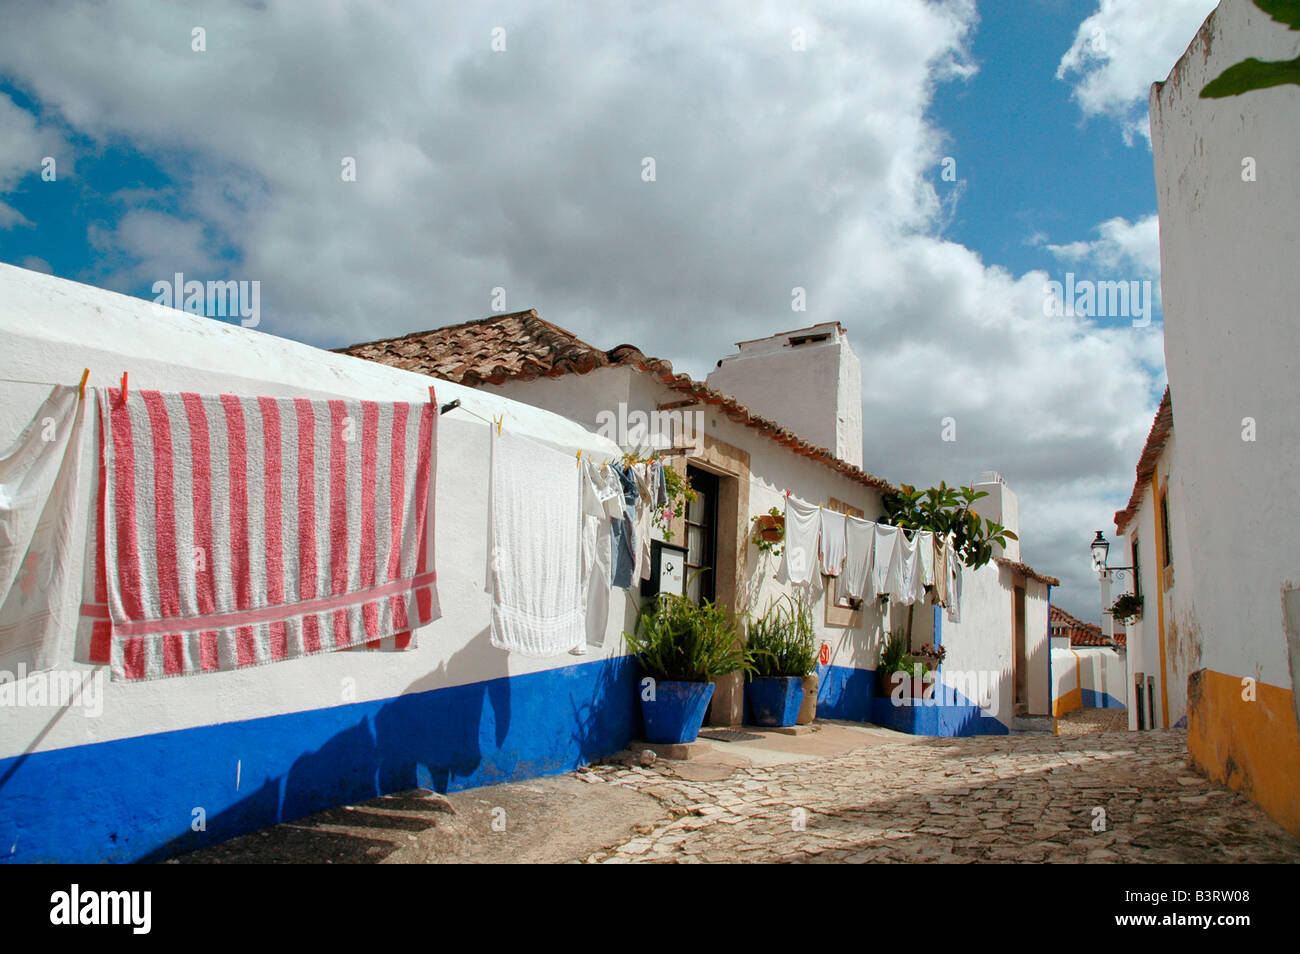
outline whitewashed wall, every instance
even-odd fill
[[[103,716],[93,719],[74,713],[59,718],[48,708],[14,708],[1,712],[0,757],[164,731],[340,705],[344,678],[355,679],[357,702],[553,668],[622,653],[623,608],[615,595],[605,647],[587,656],[529,659],[492,648],[488,642],[490,596],[485,592],[489,427],[459,408],[439,422],[436,511],[438,588],[444,617],[417,631],[418,649],[404,653],[333,653],[256,668],[138,684],[106,683]],[[484,418],[504,414],[506,426],[567,451],[613,456],[617,447],[576,425],[548,412],[463,387],[181,312],[157,314],[152,303],[0,264],[0,377],[76,384],[84,366],[91,369],[90,386],[116,386],[124,370],[133,388],[320,398],[335,397],[424,401],[429,383],[435,383],[440,404],[455,399]],[[28,421],[48,389],[24,384],[0,384],[0,444],[8,444]],[[82,459],[79,511],[82,526],[94,486],[89,441]],[[72,660],[73,639],[64,639],[61,669],[90,671]],[[81,581],[82,539],[74,547],[74,580]],[[74,615],[81,593],[68,593],[68,608]]]

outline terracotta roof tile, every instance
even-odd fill
[[[1050,628],[1057,631],[1055,635],[1069,635],[1071,645],[1107,647],[1112,645],[1099,626],[1082,621],[1054,605],[1049,608]],[[1122,630],[1115,630],[1113,645],[1121,647],[1126,645],[1126,633]]]
[[[1173,420],[1170,388],[1166,388],[1137,465],[1135,484],[1127,507],[1113,515],[1117,534],[1122,535],[1139,508],[1152,474],[1173,430]]]
[[[830,450],[809,443],[778,423],[754,414],[736,399],[676,371],[667,360],[651,357],[627,343],[604,352],[565,330],[540,318],[535,310],[495,316],[399,337],[350,345],[334,351],[472,386],[502,383],[507,380],[531,380],[542,376],[555,377],[571,373],[585,374],[602,367],[629,366],[658,379],[663,385],[701,403],[714,407],[731,420],[754,429],[800,455],[812,458],[853,480],[886,493],[898,493],[898,487],[836,457]]]
[[[995,557],[995,562],[999,565],[1019,572],[1030,578],[1051,586],[1060,586],[1060,579],[1039,573],[1023,562],[1015,561],[1002,557]]]

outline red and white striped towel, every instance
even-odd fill
[[[406,649],[413,645],[410,630],[440,616],[435,582],[433,510],[437,405],[347,400],[317,400],[143,391],[98,390],[100,478],[89,547],[81,640],[90,663],[110,663],[114,680],[141,680],[239,668],[354,647]]]

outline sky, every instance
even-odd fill
[[[1165,384],[1155,182],[1146,111],[1150,83],[1164,79],[1215,4],[1209,0],[854,0],[820,3],[480,3],[443,6],[425,2],[172,4],[7,1],[0,16],[0,261],[154,300],[154,282],[185,278],[259,282],[259,330],[329,348],[527,308],[604,349],[629,341],[700,379],[736,342],[835,319],[863,362],[865,469],[898,484],[970,483],[982,471],[997,470],[1019,497],[1023,560],[1063,581],[1052,602],[1091,622],[1101,617],[1087,543],[1127,503],[1139,454]],[[1131,282],[1132,301],[1054,308],[1078,283]]]

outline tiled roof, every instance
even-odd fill
[[[650,357],[627,343],[605,352],[583,341],[570,332],[540,318],[534,310],[490,317],[400,337],[351,345],[334,351],[472,386],[565,375],[571,373],[585,374],[602,367],[629,366],[652,376],[671,389],[696,402],[712,406],[734,422],[751,427],[795,453],[816,460],[854,480],[885,493],[898,493],[896,486],[836,457],[832,452],[808,442],[774,421],[755,415],[734,398],[674,370],[668,360]]]
[[[1122,535],[1139,508],[1152,474],[1173,430],[1173,420],[1170,388],[1166,388],[1137,465],[1135,484],[1127,507],[1113,515],[1117,534]]]
[[[1002,557],[995,557],[995,562],[1000,566],[1005,567],[1021,573],[1030,578],[1050,586],[1060,586],[1060,579],[1039,573],[1025,563]]]
[[[1050,629],[1059,631],[1052,634],[1060,636],[1069,635],[1071,645],[1094,646],[1109,646],[1113,644],[1106,637],[1099,626],[1081,621],[1053,604],[1049,609]],[[1126,643],[1126,633],[1121,630],[1115,630],[1114,645],[1123,647]]]

